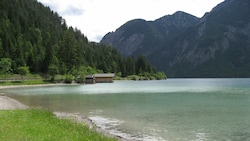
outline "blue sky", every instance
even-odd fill
[[[178,11],[183,11],[198,17],[202,17],[205,13],[211,11],[213,7],[225,0],[37,0],[40,2],[49,7],[54,11],[58,12],[66,21],[68,26],[76,27],[82,31],[82,33],[86,35],[90,41],[94,41],[99,42],[106,33],[114,31],[127,21],[138,18],[148,20],[154,20],[166,15],[172,14]]]

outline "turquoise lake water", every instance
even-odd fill
[[[38,106],[47,108],[53,111],[57,111],[75,113],[79,113],[88,117],[92,120],[100,127],[108,131],[113,134],[122,136],[132,140],[161,141],[241,141],[250,140],[250,79],[169,79],[162,81],[116,81],[113,83],[108,83],[89,85],[54,86],[42,87],[35,87],[0,90],[10,96],[30,106]]]

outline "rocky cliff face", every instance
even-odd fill
[[[139,32],[132,33],[134,32],[129,33],[129,32],[134,29],[128,29],[131,27],[125,27],[128,25],[124,25],[124,26],[118,29],[114,32],[109,33],[102,39],[101,43],[108,45],[112,45],[112,46],[117,48],[121,54],[125,55],[126,56],[130,55],[137,51],[137,49],[141,48],[141,45],[144,39],[144,34],[143,34]],[[146,21],[137,19],[139,20],[134,20],[127,23],[128,24],[134,25],[138,24],[139,25],[145,23],[146,23]],[[133,25],[132,28],[134,28]]]
[[[136,55],[141,53],[145,55],[157,69],[165,71],[169,77],[250,77],[250,0],[226,0],[217,6],[210,12],[206,14],[200,19],[197,18],[182,12],[178,12],[172,15],[165,16],[153,22],[145,22],[152,28],[147,28],[152,32],[143,32],[137,32],[137,30],[130,31],[130,35],[137,34],[141,34],[140,42],[134,43],[130,43],[135,50],[128,54],[122,53],[125,55]],[[109,40],[111,44],[118,48],[130,48],[127,46],[120,46],[120,44],[112,44],[114,41]],[[119,39],[123,38],[123,41],[132,36],[123,36],[122,33]],[[101,43],[108,43],[107,37],[106,35]],[[123,34],[128,30],[123,29]]]
[[[107,45],[111,45],[118,49],[125,56],[142,54],[147,55],[158,48],[162,45],[168,40],[180,34],[184,31],[189,27],[194,25],[198,22],[198,18],[186,13],[178,11],[174,14],[165,16],[154,21],[147,21],[140,19],[131,20],[123,25],[114,32],[109,33],[105,35],[101,42],[102,43]]]

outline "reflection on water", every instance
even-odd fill
[[[250,79],[169,79],[165,81],[115,81],[115,83],[87,85],[57,86],[51,87],[36,87],[2,90],[10,96],[30,106],[41,106],[49,109],[55,111],[78,113],[88,116],[91,119],[99,126],[109,131],[114,134],[137,140],[161,140],[188,141],[192,140],[197,141],[224,140],[250,140]]]

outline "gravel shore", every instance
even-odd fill
[[[129,140],[124,138],[120,136],[113,135],[106,131],[96,126],[92,121],[92,120],[86,117],[79,114],[64,113],[62,112],[55,112],[53,113],[57,116],[56,117],[63,119],[67,119],[72,120],[79,123],[83,123],[89,127],[91,129],[96,131],[101,134],[102,134],[108,137],[116,138],[120,141],[131,141],[133,140]]]
[[[25,105],[16,100],[10,98],[6,96],[2,93],[0,93],[0,110],[10,110],[21,109],[25,109],[29,107]]]

